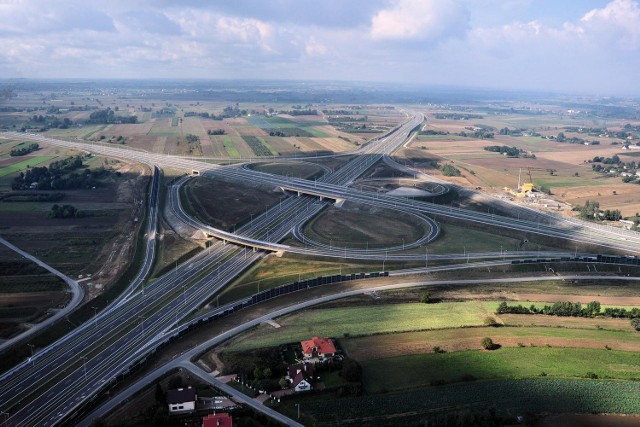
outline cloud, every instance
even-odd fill
[[[126,32],[137,33],[141,32],[169,36],[180,35],[182,31],[180,25],[170,19],[163,13],[152,10],[135,10],[117,16],[115,20],[117,29],[122,32]]]
[[[389,0],[294,0],[224,0],[213,2],[209,0],[183,0],[179,2],[179,7],[205,10],[234,17],[251,18],[266,22],[291,24],[296,26],[317,25],[328,28],[344,28],[362,25],[366,25],[376,11],[388,4]],[[177,3],[173,0],[144,0],[150,6],[160,6],[164,8],[175,7]]]
[[[469,11],[458,2],[454,0],[443,1],[433,0],[397,0],[391,8],[381,10],[372,18],[370,34],[373,39],[408,40],[436,40],[462,34],[467,30],[469,23]]]
[[[66,2],[59,0],[40,2],[33,0],[15,0],[17,1],[4,2],[0,3],[0,34],[40,34],[64,31],[85,30],[103,32],[110,32],[115,30],[111,17],[95,8],[75,1]]]
[[[584,32],[593,39],[596,39],[608,44],[612,43],[616,47],[625,50],[636,50],[640,48],[640,7],[637,2],[630,0],[616,0],[599,9],[594,9],[585,14],[580,21],[579,25],[584,28]]]
[[[327,47],[323,44],[318,42],[315,38],[312,38],[306,42],[305,47],[305,51],[308,56],[321,56],[327,54]]]

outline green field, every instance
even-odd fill
[[[466,302],[430,304],[412,303],[342,308],[313,309],[299,314],[288,315],[276,320],[283,326],[277,330],[267,326],[255,336],[251,334],[239,339],[229,349],[236,350],[265,347],[301,340],[311,334],[320,336],[341,337],[346,334],[354,336],[417,330],[449,328],[482,325],[484,319],[489,313],[474,301]]]
[[[275,116],[271,117],[255,116],[256,115],[245,118],[248,122],[255,126],[266,130],[267,132],[280,130],[286,134],[286,136],[295,136],[297,132],[300,137],[310,136],[322,138],[331,136],[313,127],[315,126],[326,126],[327,123],[320,121],[303,121],[299,122],[282,117]]]
[[[0,168],[0,178],[5,176],[19,171],[28,167],[26,166],[34,166],[38,165],[42,163],[48,162],[56,158],[58,156],[30,156],[24,160],[4,167]]]
[[[362,361],[365,389],[370,393],[425,387],[442,382],[460,382],[463,378],[490,379],[516,379],[536,377],[543,375],[554,377],[584,377],[590,372],[602,379],[640,380],[640,370],[637,352],[576,348],[522,347],[513,347],[490,351],[472,350],[439,354],[430,353],[401,356],[382,359]],[[573,335],[574,331],[569,330],[566,335]]]
[[[220,136],[223,146],[229,157],[234,158],[240,158],[240,154],[235,145],[231,137],[227,135],[223,135],[225,136]],[[217,136],[212,136],[213,138],[217,138]]]
[[[253,136],[249,136],[243,135],[242,137],[249,146],[256,156],[272,156],[277,154],[263,139]]]
[[[540,378],[540,379],[483,381],[464,383],[405,392],[351,397],[321,399],[316,396],[298,396],[288,401],[285,410],[290,415],[295,414],[294,402],[299,402],[304,415],[314,418],[318,425],[331,425],[335,423],[348,426],[372,425],[427,425],[425,420],[437,413],[483,410],[494,408],[511,414],[515,420],[515,414],[550,412],[555,413],[607,413],[630,414],[640,413],[640,382],[607,381]]]

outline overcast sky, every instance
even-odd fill
[[[163,78],[339,80],[374,81],[498,88],[555,90],[604,94],[640,94],[640,0],[364,0],[0,0],[0,77],[121,78]]]

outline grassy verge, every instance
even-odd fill
[[[426,304],[418,303],[329,308],[308,310],[304,312],[285,316],[276,320],[282,327],[275,330],[271,327],[261,326],[257,330],[242,336],[233,343],[230,349],[237,350],[272,346],[308,338],[310,334],[319,336],[340,337],[366,335],[408,331],[481,325],[488,312],[474,302]]]

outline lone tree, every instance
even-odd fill
[[[493,350],[495,347],[495,345],[491,338],[487,337],[486,337],[482,339],[481,343],[482,347],[486,350]]]
[[[426,304],[431,302],[431,295],[429,291],[424,291],[426,292],[423,292],[420,298],[420,302]]]

